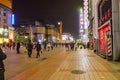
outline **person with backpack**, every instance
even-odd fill
[[[3,52],[1,48],[0,49],[0,80],[5,80],[4,75],[5,69],[3,59],[4,61],[7,57],[7,55]]]

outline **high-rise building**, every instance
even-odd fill
[[[8,39],[14,40],[13,34],[14,34],[13,30],[15,29],[12,27],[12,22],[13,24],[12,19],[13,21],[12,17],[14,17],[12,11],[12,0],[0,0],[0,43],[7,42],[10,40]]]

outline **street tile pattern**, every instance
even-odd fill
[[[26,69],[22,72],[21,73],[17,73],[17,75],[9,79],[10,80],[120,80],[120,64],[119,62],[107,61],[107,60],[102,58],[94,53],[93,52],[93,51],[85,49],[80,49],[77,51],[67,51],[63,49],[60,51],[56,51],[58,52],[53,55],[52,55],[49,57],[44,61],[40,63],[36,64],[30,68]]]

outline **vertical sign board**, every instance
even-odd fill
[[[12,25],[16,24],[15,23],[15,16],[16,15],[12,14]]]
[[[107,45],[106,43],[107,48],[107,52],[106,55],[107,53],[106,57],[107,59],[112,58],[113,54],[112,53],[112,41],[111,34],[111,30],[110,30],[106,32],[107,40]]]

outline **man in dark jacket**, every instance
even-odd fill
[[[16,47],[17,53],[20,53],[19,48],[20,50],[20,42],[18,42]]]
[[[28,52],[28,57],[31,57],[32,53],[33,45],[30,40],[27,46]]]
[[[0,47],[0,80],[6,80],[4,78],[4,74],[5,70],[3,60],[6,59],[7,56],[6,55],[2,50]]]
[[[38,52],[40,52],[42,48],[41,49],[41,44],[38,43],[40,42],[38,42],[35,47],[37,52],[36,58],[40,57],[40,53]]]

